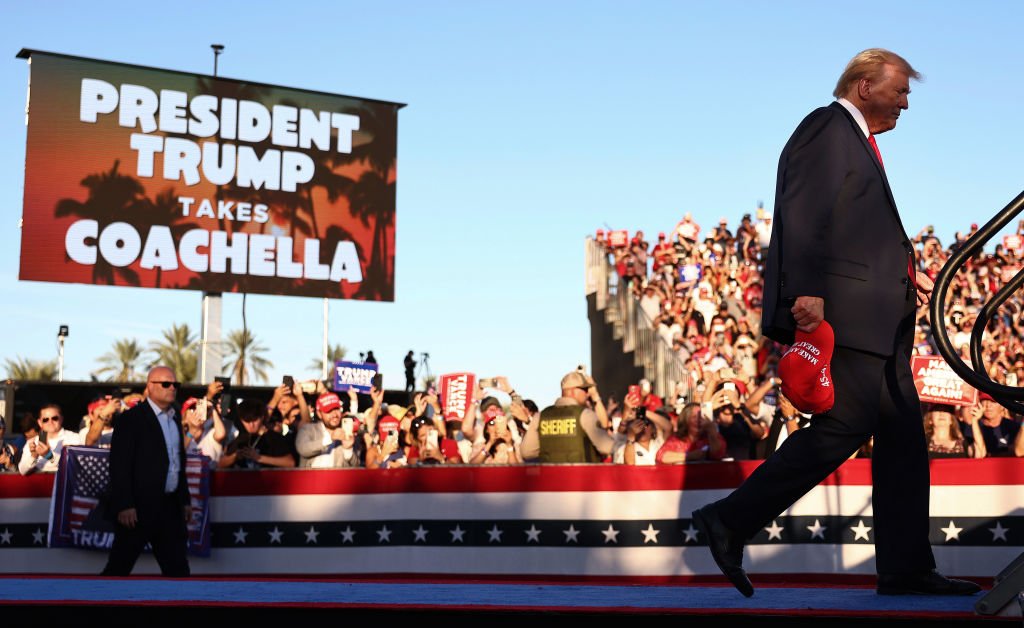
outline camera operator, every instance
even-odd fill
[[[17,471],[16,460],[18,450],[12,443],[5,441],[6,429],[6,422],[3,416],[0,416],[0,473]]]
[[[711,374],[705,394],[705,403],[701,409],[717,423],[719,432],[726,443],[726,459],[747,460],[756,458],[756,443],[767,437],[768,429],[766,421],[756,415],[743,403],[738,383],[730,378],[722,381],[720,372]]]

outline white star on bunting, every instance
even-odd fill
[[[996,527],[987,529],[994,535],[992,541],[994,542],[997,540],[1008,541],[1006,534],[1010,529],[1002,527],[1001,522],[997,521]]]
[[[688,543],[692,541],[697,543],[698,531],[691,522],[689,527],[685,530],[683,532],[685,536],[684,543]]]
[[[269,537],[270,535],[269,543],[276,543],[280,544],[282,539],[283,533],[276,525],[273,530],[269,531]]]
[[[489,542],[501,542],[502,529],[501,531],[495,523],[492,528],[487,531],[489,538]]]
[[[420,524],[417,529],[413,530],[414,536],[414,542],[426,542],[426,538],[428,531]]]
[[[781,532],[785,529],[778,524],[776,520],[773,520],[771,526],[763,528],[768,532],[768,541],[775,539],[781,541]]]
[[[652,523],[649,523],[648,528],[641,531],[644,536],[644,544],[651,542],[656,543],[658,542],[658,535],[661,531],[654,528]]]
[[[390,543],[390,538],[391,532],[385,524],[382,528],[377,531],[378,537],[378,542],[381,543],[386,542]]]
[[[818,538],[824,541],[824,532],[827,528],[826,526],[822,526],[819,520],[815,518],[815,523],[811,526],[806,526],[811,533],[811,539]]]
[[[246,544],[246,538],[248,533],[240,526],[234,533],[234,540],[235,544]]]
[[[41,529],[37,529],[33,534],[33,543],[42,545],[44,544],[45,534]]]
[[[964,529],[955,526],[954,522],[950,519],[949,525],[945,528],[940,528],[946,535],[945,541],[955,540],[959,541],[959,533]]]
[[[602,531],[605,538],[605,543],[617,543],[617,538],[619,531],[615,529],[610,523],[608,528]]]
[[[464,538],[465,531],[461,529],[461,528],[458,524],[455,528],[449,531],[452,536],[452,542],[464,542]]]
[[[0,536],[0,544],[6,544],[10,545],[13,535],[8,528],[5,528],[3,533]]]
[[[306,538],[306,542],[315,544],[318,542],[318,538],[319,532],[311,525],[310,529],[304,532]]]
[[[571,542],[578,543],[578,536],[580,531],[576,530],[572,524],[570,524],[569,529],[563,530],[563,534],[565,534],[566,538],[565,542],[567,543]]]
[[[866,541],[870,541],[868,533],[872,528],[865,525],[862,519],[858,521],[858,525],[850,528],[855,534],[854,541],[861,539]]]
[[[525,533],[527,536],[527,542],[532,542],[539,543],[539,538],[541,531],[536,528],[535,524],[531,524],[530,529],[526,530]]]
[[[355,531],[351,529],[351,525],[347,525],[345,530],[340,531],[341,536],[342,534],[343,543],[354,543]]]

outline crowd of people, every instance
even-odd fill
[[[471,406],[463,418],[451,420],[434,390],[416,391],[406,383],[411,405],[385,404],[383,391],[329,391],[322,381],[281,384],[268,399],[234,399],[225,413],[223,383],[210,382],[203,396],[177,400],[182,442],[188,453],[208,456],[216,469],[321,468],[381,468],[441,464],[607,463],[637,465],[676,464],[697,461],[763,459],[810,419],[783,396],[776,368],[785,348],[759,334],[763,257],[771,235],[771,216],[759,208],[756,218],[746,213],[733,233],[724,217],[701,241],[699,225],[687,214],[670,236],[661,232],[652,246],[641,233],[597,232],[623,292],[636,301],[641,326],[655,333],[685,368],[684,379],[672,383],[668,399],[653,394],[651,381],[639,380],[623,394],[603,397],[596,382],[580,367],[561,378],[559,397],[542,409],[534,400],[521,398],[503,376],[473,390]],[[143,400],[141,393],[121,397],[106,395],[91,401],[82,417],[66,417],[58,404],[45,404],[13,430],[0,418],[0,471],[26,474],[57,471],[62,449],[70,445],[109,447],[118,415]],[[1024,457],[1022,420],[983,392],[974,403],[926,404],[923,409],[929,453],[934,457]],[[968,361],[972,326],[981,308],[1022,264],[1021,251],[999,243],[992,253],[978,253],[954,279],[945,308],[948,334],[955,349]],[[1024,298],[1014,294],[990,321],[983,338],[983,356],[991,379],[1013,387],[1024,380]],[[977,224],[945,248],[929,225],[914,237],[918,267],[934,279],[951,253],[977,231]],[[925,307],[918,309],[915,354],[937,354]],[[854,456],[871,457],[871,445],[868,441]]]
[[[702,236],[701,228],[688,213],[670,234],[660,232],[653,246],[641,232],[597,230],[596,241],[602,245],[615,274],[619,293],[636,301],[639,328],[652,330],[668,349],[667,353],[685,366],[682,381],[674,382],[671,407],[660,414],[671,417],[676,428],[688,402],[705,418],[713,418],[726,442],[726,458],[761,458],[809,417],[797,412],[780,392],[776,366],[786,347],[760,335],[764,256],[771,240],[772,216],[759,207],[755,216],[744,214],[733,230],[724,217]],[[973,402],[970,396],[955,404],[925,403],[923,409],[932,457],[962,456],[977,458],[997,456],[1024,456],[1024,430],[1020,430],[1022,417],[1005,409],[988,394],[978,392]],[[1024,224],[1022,220],[1015,235],[995,245],[991,254],[982,250],[970,258],[951,283],[944,308],[947,336],[965,361],[970,364],[970,335],[980,310],[1024,264]],[[1024,380],[1024,294],[1013,294],[988,323],[982,339],[982,356],[991,379],[1013,387]],[[950,255],[978,231],[977,223],[954,235],[954,241],[945,248],[930,224],[913,237],[917,267],[934,280]],[[914,354],[938,355],[926,305],[918,308]],[[870,441],[856,455],[870,457]]]

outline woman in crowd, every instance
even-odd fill
[[[185,449],[187,454],[199,454],[208,457],[212,462],[217,463],[223,453],[223,445],[227,436],[227,432],[219,412],[205,397],[201,398],[191,397],[182,404],[182,419]]]
[[[726,444],[718,431],[716,423],[702,415],[700,403],[690,402],[683,407],[676,430],[659,449],[656,456],[656,462],[660,464],[679,464],[688,462],[720,460],[725,456]]]
[[[927,443],[928,454],[930,458],[964,458],[969,457],[968,448],[955,415],[955,407],[944,404],[924,404],[923,412],[924,426]],[[984,447],[974,449],[976,457],[979,452],[984,458]],[[971,424],[977,427],[977,421],[973,420]]]

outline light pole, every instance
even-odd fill
[[[202,299],[200,352],[199,359],[199,374],[200,382],[208,383],[213,375],[220,372],[222,359],[221,354],[222,296],[220,292],[203,291]],[[218,58],[225,48],[223,44],[210,44],[214,54],[213,77],[218,75]]]
[[[64,352],[65,340],[68,335],[69,331],[68,325],[60,325],[58,333],[58,381],[63,382],[64,362]]]

